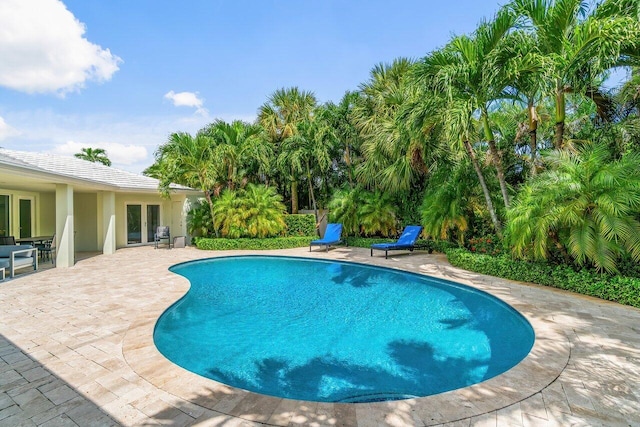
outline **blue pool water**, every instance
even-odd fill
[[[521,361],[533,347],[534,335],[531,326],[520,314],[501,301],[485,293],[443,280],[382,268],[349,263],[284,257],[243,256],[212,259],[175,265],[170,270],[187,278],[192,283],[189,292],[162,315],[156,325],[154,336],[156,346],[168,359],[190,371],[229,385],[264,394],[294,399],[327,402],[369,402],[430,395],[471,385],[503,373]]]

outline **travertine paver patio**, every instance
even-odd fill
[[[173,263],[205,257],[234,254],[197,251],[192,248],[166,250],[145,247],[120,250],[109,256],[102,255],[80,261],[73,268],[49,270],[0,283],[0,426],[179,425],[377,425],[520,426],[537,425],[640,426],[640,310],[547,288],[478,275],[448,266],[444,255],[393,253],[387,261],[381,256],[371,258],[367,249],[345,248],[309,253],[307,248],[263,253],[338,259],[369,263],[439,276],[480,288],[502,298],[526,315],[536,329],[537,341],[529,357],[511,371],[476,386],[435,396],[398,402],[347,405],[291,401],[263,396],[228,387],[187,372],[164,359],[153,346],[151,334],[157,316],[188,289],[188,281],[166,270]]]

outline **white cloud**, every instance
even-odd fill
[[[6,123],[4,119],[0,116],[0,141],[8,138],[20,135],[20,132],[16,129]]]
[[[113,163],[113,167],[135,173],[140,173],[154,162],[154,153],[160,145],[166,143],[170,134],[174,132],[187,132],[193,134],[211,122],[211,118],[194,115],[165,115],[157,114],[142,116],[131,116],[107,114],[91,114],[75,115],[57,113],[49,109],[38,109],[34,110],[14,111],[5,113],[4,118],[19,133],[14,137],[10,137],[0,143],[4,148],[25,151],[50,152],[71,156],[84,148],[104,148]],[[224,114],[215,116],[229,122],[236,119],[252,122],[256,117],[249,114]]]
[[[176,93],[172,90],[164,95],[164,98],[171,100],[174,106],[178,107],[183,106],[196,108],[196,113],[205,116],[208,114],[208,109],[203,108],[204,100],[197,95],[199,94],[192,92],[182,92]]]
[[[126,145],[118,143],[102,142],[104,143],[82,143],[71,141],[67,141],[66,143],[56,146],[53,151],[58,154],[69,155],[73,155],[80,152],[82,148],[101,148],[105,150],[108,157],[114,165],[132,165],[147,160],[148,153],[145,147],[133,145]]]
[[[60,0],[1,0],[0,5],[0,80],[0,85],[26,93],[56,93],[60,95],[82,89],[87,81],[107,81],[119,68],[120,58],[114,55],[110,51],[90,42],[84,37],[85,27],[83,23],[79,22]]]
[[[78,115],[60,114],[48,109],[38,109],[8,112],[3,118],[15,128],[19,130],[20,134],[1,143],[4,148],[27,151],[50,152],[68,155],[73,155],[85,147],[106,149],[114,167],[136,173],[140,173],[154,162],[153,155],[158,146],[167,142],[169,135],[173,132],[188,132],[193,134],[208,123],[208,118],[190,115],[187,122],[182,115],[169,115],[129,116],[106,114],[92,114]]]

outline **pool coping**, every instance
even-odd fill
[[[163,312],[188,291],[189,283],[183,276],[175,275],[179,287],[174,290],[179,297],[171,301],[159,301],[146,309],[129,327],[123,341],[123,356],[128,365],[142,378],[156,387],[176,397],[211,410],[248,421],[277,426],[285,426],[298,419],[315,419],[321,422],[337,416],[341,418],[362,417],[377,422],[391,423],[395,420],[410,424],[433,425],[456,421],[484,414],[504,408],[526,399],[546,388],[557,379],[568,364],[571,349],[568,337],[556,329],[552,321],[536,316],[529,306],[517,298],[492,292],[491,287],[465,279],[456,279],[432,271],[429,275],[484,291],[505,302],[524,316],[534,329],[536,339],[530,352],[520,363],[506,372],[483,382],[467,387],[431,396],[395,401],[368,403],[324,403],[293,400],[263,395],[232,387],[198,375],[176,365],[164,357],[157,349],[153,341],[153,333],[156,321]],[[392,269],[427,275],[414,269],[380,264],[377,258],[373,263],[354,261],[338,261],[366,265],[374,265]],[[308,258],[326,259],[310,254]],[[453,271],[464,271],[451,267],[445,267]],[[226,256],[221,254],[210,258],[216,258]]]

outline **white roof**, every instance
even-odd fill
[[[0,148],[0,167],[4,165],[38,173],[42,173],[68,179],[74,181],[82,181],[88,184],[111,187],[115,189],[139,191],[158,191],[159,180],[155,179],[80,159],[73,157],[44,153],[16,151]],[[188,187],[172,184],[170,188],[176,190],[196,191]]]

